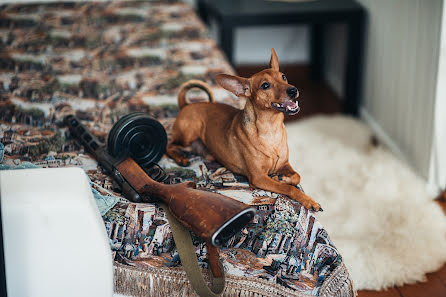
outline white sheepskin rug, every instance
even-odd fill
[[[425,280],[425,274],[439,269],[446,261],[446,218],[441,209],[427,192],[425,182],[413,173],[411,169],[381,146],[373,147],[370,143],[372,132],[366,125],[354,119],[343,116],[318,116],[301,121],[287,124],[288,140],[291,166],[301,175],[301,183],[306,192],[322,205],[324,212],[316,214],[318,218],[327,231],[343,257],[357,289],[373,289],[378,290],[393,286]]]

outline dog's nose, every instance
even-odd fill
[[[297,88],[293,87],[291,87],[286,90],[287,95],[291,98],[295,98],[297,96],[298,92]]]

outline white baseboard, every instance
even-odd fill
[[[370,114],[364,107],[360,107],[360,116],[369,126],[375,134],[379,141],[382,143],[398,158],[411,166],[412,166],[405,155],[397,144],[393,140],[384,130],[381,126]]]
[[[370,127],[375,134],[379,141],[388,149],[399,159],[404,162],[418,175],[426,181],[426,188],[432,199],[437,197],[439,192],[439,188],[437,184],[433,183],[430,179],[428,180],[424,177],[420,175],[416,168],[414,166],[408,159],[396,143],[384,130],[379,124],[370,114],[367,110],[362,107],[360,109],[360,116],[363,121]]]

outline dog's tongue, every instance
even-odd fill
[[[283,103],[283,107],[287,110],[294,110],[298,108],[298,106],[296,102],[292,101],[285,101],[287,102]]]

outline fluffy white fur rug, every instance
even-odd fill
[[[423,280],[426,273],[439,269],[446,260],[446,217],[440,208],[427,193],[425,183],[405,165],[382,147],[373,148],[370,144],[371,131],[367,126],[356,120],[342,116],[328,117],[319,116],[295,123],[287,124],[288,140],[290,152],[290,163],[301,176],[301,182],[306,192],[322,205],[324,212],[317,215],[342,255],[357,289],[379,289]]]

